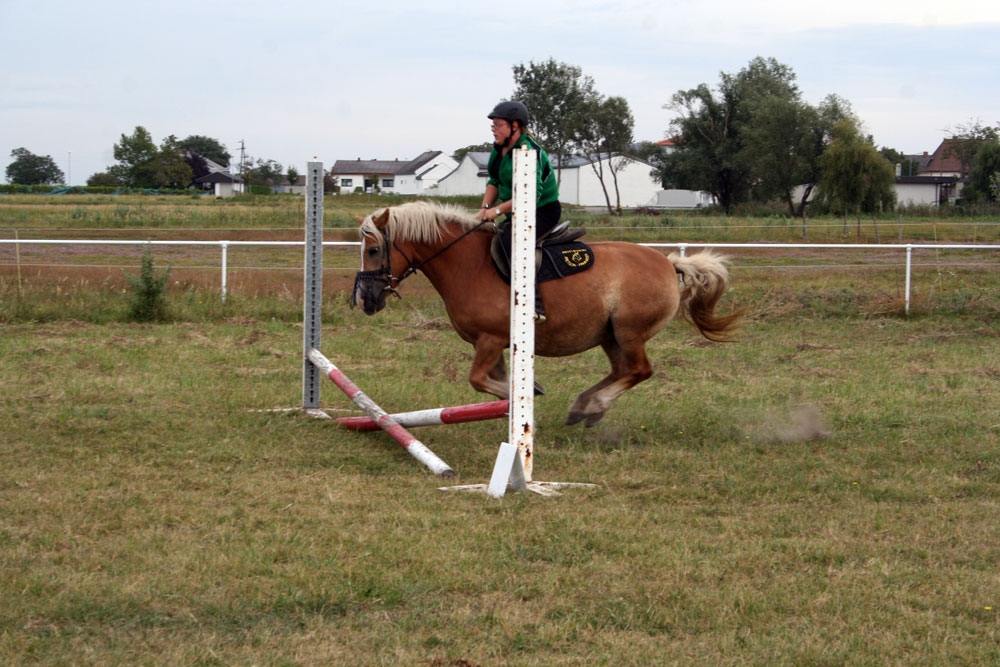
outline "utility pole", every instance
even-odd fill
[[[245,145],[244,140],[240,139],[240,151],[239,174],[243,188],[243,192],[245,195],[248,191],[247,185],[245,177],[246,168],[245,159],[246,161],[245,152]]]

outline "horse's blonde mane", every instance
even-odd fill
[[[480,222],[471,214],[456,205],[417,200],[397,206],[377,210],[365,218],[361,225],[361,234],[381,238],[381,234],[374,222],[389,211],[389,220],[385,227],[390,239],[423,243],[431,243],[440,241],[443,226],[448,223],[456,223],[468,228],[476,225]]]

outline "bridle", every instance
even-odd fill
[[[410,258],[396,242],[392,240],[392,246],[406,261],[408,267],[398,278],[392,273],[389,235],[386,230],[379,230],[382,234],[381,252],[383,259],[383,264],[377,269],[365,271],[359,271],[356,275],[356,280],[351,295],[351,307],[356,306],[358,294],[362,293],[365,301],[377,302],[382,299],[385,292],[401,298],[397,288],[405,279],[414,274],[453,246],[481,228],[488,222],[484,220],[477,225],[468,229],[462,234],[430,255],[427,259],[417,262]]]

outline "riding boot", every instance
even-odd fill
[[[535,313],[534,318],[536,324],[544,323],[547,319],[542,301],[540,289],[538,284],[536,281],[535,290]]]

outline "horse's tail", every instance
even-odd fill
[[[724,342],[731,340],[731,335],[737,328],[737,322],[743,313],[743,309],[724,316],[716,316],[714,311],[717,304],[724,294],[729,285],[728,259],[709,250],[696,254],[683,256],[676,252],[667,255],[682,280],[680,295],[680,311],[683,317],[697,328],[703,336],[713,341]]]

